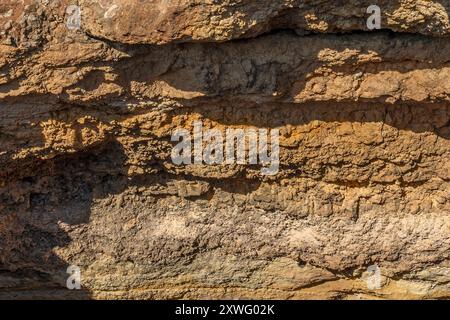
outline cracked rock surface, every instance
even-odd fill
[[[0,10],[0,298],[158,299],[241,298],[289,299],[450,299],[450,0],[357,1],[281,0],[270,1],[104,0],[54,1],[2,0]],[[171,133],[180,128],[191,130],[197,120],[209,129],[278,129],[280,133],[280,166],[277,175],[263,176],[260,165],[222,164],[173,164]],[[367,30],[367,6],[377,3],[382,13],[382,30]],[[67,267],[74,265],[81,269],[82,290],[66,290]],[[81,7],[80,29],[67,28],[69,5]],[[380,269],[380,288],[368,287],[370,265]]]

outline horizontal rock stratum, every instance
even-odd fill
[[[22,1],[5,0],[0,5],[0,298],[192,299],[205,298],[328,299],[450,299],[450,1],[228,1],[138,0]],[[191,132],[198,121],[207,129],[279,130],[279,171],[271,176],[261,174],[261,164],[174,164],[172,134],[181,128]],[[82,273],[82,290],[66,290],[67,268],[76,265]],[[381,30],[367,30],[368,6],[376,4],[381,8]],[[377,289],[367,285],[374,265],[381,273]],[[73,15],[80,13],[79,28],[74,27]]]

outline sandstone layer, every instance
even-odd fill
[[[22,1],[5,0],[0,5],[0,241],[0,298],[162,299],[235,298],[292,299],[449,299],[450,291],[450,1],[315,1],[187,1],[177,0],[141,1],[134,0]],[[207,128],[276,129],[280,131],[280,171],[274,176],[261,175],[261,165],[175,165],[171,159],[172,133],[179,128],[191,129],[197,120]],[[382,30],[366,30],[367,7],[376,3],[382,11]],[[81,268],[82,290],[67,290],[68,265]],[[381,288],[368,288],[368,267],[375,265],[381,270]],[[69,5],[81,7],[81,28],[68,28]]]

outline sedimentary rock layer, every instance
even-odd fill
[[[373,3],[324,1],[210,1],[85,1],[78,1],[82,15],[80,30],[68,30],[66,10],[71,1],[5,1],[0,4],[0,39],[0,298],[275,298],[279,299],[450,298],[450,53],[448,1],[377,1],[382,10],[383,30],[370,31],[366,29],[367,7]],[[192,131],[195,121],[201,121],[205,129],[277,129],[280,133],[280,163],[277,175],[261,175],[261,165],[224,164],[220,165],[193,164],[175,165],[171,157],[173,132],[180,128]],[[64,289],[70,264],[82,269],[82,291]],[[381,270],[381,289],[367,288],[367,268],[376,264]]]
[[[240,38],[250,38],[277,29],[292,29],[301,35],[309,33],[349,32],[363,30],[367,30],[367,19],[370,6],[377,5],[382,9],[382,28],[398,32],[418,33],[436,36],[448,36],[450,32],[449,16],[450,4],[449,0],[380,0],[370,1],[352,0],[348,1],[324,0],[275,0],[268,3],[255,0],[200,1],[196,0],[81,0],[77,1],[63,0],[56,1],[38,0],[4,0],[0,6],[0,24],[4,24],[3,34],[5,41],[28,47],[48,40],[48,31],[54,29],[67,11],[67,6],[77,4],[81,8],[83,28],[84,32],[107,40],[130,44],[161,44],[196,41],[206,42],[227,41]]]

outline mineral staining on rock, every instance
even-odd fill
[[[376,1],[382,9],[383,31],[366,31],[366,8],[373,3],[352,0],[338,6],[335,1],[274,1],[262,4],[258,1],[78,1],[82,14],[81,29],[68,30],[66,9],[72,1],[9,1],[0,3],[0,251],[0,297],[121,298],[271,298],[281,299],[450,298],[450,80],[449,1]],[[280,129],[280,168],[277,176],[262,176],[260,166],[238,165],[175,165],[171,159],[171,133],[180,128],[191,130],[197,120],[211,129]],[[83,282],[81,291],[66,290],[67,266],[80,266]],[[368,270],[375,265],[381,270],[380,289],[370,289],[367,282]]]

